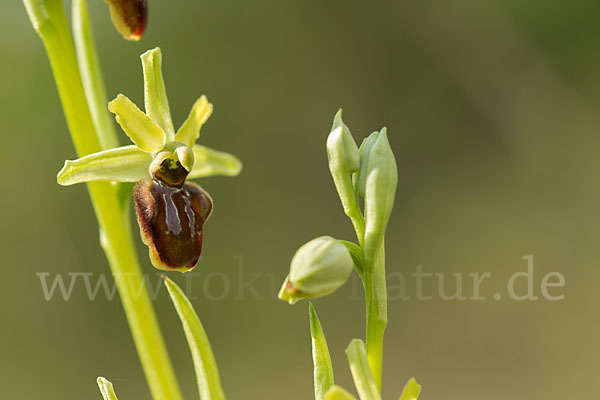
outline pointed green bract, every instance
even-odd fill
[[[309,308],[310,329],[311,333],[312,351],[314,370],[314,391],[316,400],[325,400],[325,395],[330,387],[334,385],[334,378],[332,365],[330,355],[324,333],[318,317],[311,302]]]
[[[174,139],[174,129],[162,73],[162,54],[160,48],[155,48],[144,53],[141,56],[143,66],[145,107],[147,115],[161,127],[167,133],[169,141]]]
[[[64,166],[57,176],[57,182],[61,185],[66,186],[84,182],[99,181],[136,182],[149,177],[148,169],[152,159],[151,155],[142,151],[133,145],[103,151],[86,156],[76,160],[67,160]]]
[[[353,339],[346,350],[346,354],[349,362],[351,371],[355,385],[361,400],[381,400],[381,397],[369,366],[364,342],[358,339]]]
[[[364,261],[362,251],[362,249],[355,243],[343,240],[339,242],[346,246],[351,256],[354,263],[355,270],[362,276],[363,270]]]
[[[329,389],[324,398],[326,400],[356,400],[355,396],[339,386],[335,385]]]
[[[415,379],[416,378],[411,378],[405,386],[403,390],[403,392],[399,400],[418,400],[421,390],[421,385],[419,385]]]
[[[365,232],[363,250],[366,265],[371,265],[383,241],[388,222],[393,208],[398,178],[396,162],[388,141],[385,127],[377,137],[373,144],[368,149],[368,153],[365,171],[367,175],[365,189]],[[363,170],[361,166],[361,175]]]
[[[164,130],[138,108],[130,99],[120,93],[114,100],[110,102],[108,107],[110,111],[116,115],[116,120],[135,145],[142,150],[151,153],[161,150],[167,141],[167,137]]]
[[[164,276],[165,284],[181,321],[192,355],[194,363],[200,396],[201,400],[220,400],[225,398],[220,381],[215,359],[206,334],[202,325],[190,302],[180,288],[172,281],[168,278]]]
[[[187,118],[177,132],[175,136],[175,141],[185,144],[190,147],[192,147],[199,136],[201,127],[211,115],[213,110],[213,105],[209,102],[205,96],[201,96],[194,104]]]
[[[105,378],[103,377],[98,377],[97,379],[97,383],[104,400],[118,400],[115,392],[112,383]]]
[[[216,175],[231,176],[236,176],[241,172],[242,166],[240,160],[231,154],[219,151],[200,145],[194,145],[192,148],[194,155],[194,166],[188,177],[189,178],[196,178]]]

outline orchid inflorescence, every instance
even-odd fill
[[[155,267],[165,270],[176,270],[184,272],[194,268],[199,258],[202,246],[203,226],[212,211],[213,202],[208,192],[186,179],[215,175],[236,176],[241,170],[241,163],[235,156],[195,144],[202,126],[212,113],[213,107],[203,95],[194,104],[188,117],[178,130],[174,130],[161,69],[162,58],[160,49],[156,48],[141,55],[144,75],[145,114],[130,99],[121,94],[109,103],[108,109],[115,114],[117,122],[134,144],[97,152],[72,161],[67,159],[57,178],[59,184],[66,185],[92,181],[137,182],[133,192],[142,239],[149,248],[151,261]]]

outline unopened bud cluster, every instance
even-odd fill
[[[387,225],[393,206],[397,183],[397,168],[394,156],[388,141],[386,128],[373,133],[365,139],[359,149],[349,129],[343,122],[340,110],[335,116],[333,126],[327,140],[327,151],[330,171],[345,213],[354,221],[359,237],[362,264],[356,268],[363,273],[363,268],[371,268],[374,261],[382,245]],[[303,298],[314,298],[324,296],[336,290],[346,282],[353,268],[354,263],[347,247],[339,241],[327,236],[323,236],[306,243],[296,253],[291,262],[290,272],[283,285],[279,294],[280,299],[293,303]],[[359,195],[364,199],[364,213],[360,206]]]

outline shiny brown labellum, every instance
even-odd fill
[[[155,267],[165,270],[178,270],[183,272],[191,270],[196,266],[202,250],[203,226],[212,211],[212,199],[201,187],[193,183],[185,183],[180,187],[172,187],[155,178],[151,181],[142,181],[135,185],[134,194],[138,221],[143,242],[149,247],[151,261]]]
[[[128,40],[132,40],[136,41],[140,39],[144,32],[147,24],[147,0],[105,0],[106,3],[110,5],[110,10],[111,18],[115,27],[124,38]]]

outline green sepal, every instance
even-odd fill
[[[353,339],[346,350],[346,354],[349,362],[351,371],[355,385],[361,400],[381,400],[381,396],[373,377],[368,361],[364,342],[358,339]]]
[[[172,120],[162,72],[162,54],[160,48],[157,47],[142,54],[141,58],[143,66],[145,107],[147,115],[167,133],[169,142],[174,139],[174,128]]]
[[[325,400],[356,400],[356,397],[341,387],[336,385],[333,385],[326,394],[325,396]]]
[[[238,158],[228,153],[219,151],[200,145],[194,145],[192,148],[194,156],[194,164],[188,178],[196,178],[216,175],[231,176],[236,176],[242,171],[242,163]]]
[[[365,190],[365,232],[363,248],[364,261],[367,266],[371,265],[383,241],[388,222],[393,208],[398,178],[395,158],[388,141],[385,128],[383,128],[373,143],[368,149],[365,173],[367,174]],[[361,175],[363,171],[361,166]]]
[[[97,383],[101,393],[104,400],[118,400],[112,383],[110,381],[103,377],[98,377],[97,379]]]
[[[403,392],[399,400],[418,400],[421,390],[421,385],[419,385],[415,379],[416,378],[411,378],[404,387]]]
[[[58,174],[57,181],[60,185],[66,186],[84,182],[97,181],[134,182],[144,179],[149,178],[148,168],[152,160],[151,155],[138,149],[135,145],[130,145],[91,154],[75,160],[67,160],[64,166]]]
[[[154,121],[145,114],[127,97],[120,93],[116,98],[109,103],[108,107],[110,111],[116,115],[116,120],[135,145],[142,150],[151,153],[161,150],[164,146],[167,140],[167,136],[162,128]]]
[[[320,321],[311,302],[309,305],[309,314],[310,326],[314,372],[314,391],[316,400],[323,400],[330,387],[334,385],[334,381],[333,368],[327,343]]]
[[[200,129],[213,112],[213,105],[207,101],[206,96],[201,96],[194,104],[188,116],[175,135],[175,141],[185,144],[190,147],[192,147],[200,134]]]
[[[188,299],[178,285],[168,278],[163,276],[168,291],[180,319],[192,354],[200,396],[201,400],[224,400],[225,398],[221,385],[218,371],[215,359],[206,333],[193,307]]]

